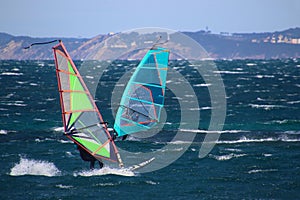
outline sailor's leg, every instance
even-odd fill
[[[94,169],[95,161],[93,160],[91,161],[90,162],[90,169],[93,170]]]
[[[100,169],[103,168],[104,165],[102,161],[100,160],[98,160]]]
[[[122,137],[122,141],[123,141],[129,136],[127,134]]]

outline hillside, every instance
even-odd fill
[[[209,31],[187,32],[182,32],[201,44],[208,53],[209,57],[216,59],[254,59],[287,58],[300,58],[300,27],[286,30],[269,33],[245,33],[241,34],[237,33],[231,34],[227,33],[213,34]],[[36,42],[42,42],[52,40],[57,38],[36,38],[25,36],[15,36],[5,33],[0,33],[0,59],[15,59],[22,60],[27,59],[42,60],[53,59],[51,45],[36,46],[27,51],[22,48]],[[61,38],[74,60],[84,58],[107,38],[111,37],[111,35],[99,35],[93,38]],[[128,40],[133,44],[139,43],[141,39],[135,32]],[[120,45],[116,43],[115,47],[122,49]],[[130,55],[123,56],[124,59]],[[173,46],[177,44],[169,44]],[[191,54],[193,52],[187,52]]]

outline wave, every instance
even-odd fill
[[[287,106],[275,105],[267,105],[253,104],[249,104],[249,106],[251,106],[253,108],[257,108],[261,109],[268,110],[275,108],[284,108]]]
[[[59,142],[63,144],[70,143],[75,143],[70,140],[59,140]]]
[[[16,81],[16,83],[23,85],[24,84],[29,83],[26,81]]]
[[[1,73],[1,75],[12,76],[19,76],[23,75],[23,73],[9,72],[5,72]]]
[[[57,99],[55,98],[49,98],[45,99],[45,101],[53,101]]]
[[[256,170],[251,170],[247,172],[250,174],[257,173],[270,172],[274,172],[279,170],[277,169],[263,169],[265,170],[261,169],[254,169]]]
[[[73,174],[75,177],[79,176],[88,177],[95,176],[112,175],[126,176],[130,177],[132,176],[136,176],[136,174],[128,169],[124,168],[120,169],[115,168],[103,167],[102,169],[86,170],[78,172],[76,172]]]
[[[237,154],[232,153],[225,155],[221,155],[219,156],[210,154],[209,157],[210,157],[219,161],[223,161],[232,159],[233,158],[237,158],[242,157],[248,155],[246,154]]]
[[[13,68],[12,71],[20,71],[20,69],[18,68]]]
[[[178,130],[184,132],[199,133],[205,133],[203,134],[212,133],[220,133],[218,134],[225,133],[243,133],[248,132],[250,131],[242,130],[230,130],[214,131],[205,130],[193,129],[180,129]]]
[[[54,127],[51,129],[57,132],[64,132],[64,127]]]
[[[257,75],[254,77],[259,78],[261,79],[262,78],[273,78],[276,76],[272,75]]]
[[[120,182],[113,183],[109,182],[107,183],[98,183],[94,186],[103,186],[101,187],[110,186],[115,186],[120,185]]]
[[[159,182],[155,182],[150,180],[149,181],[145,181],[146,183],[151,185],[155,185],[159,184]]]
[[[186,150],[183,148],[173,148],[175,149],[169,148],[171,149],[160,149],[157,151],[164,152],[178,152]],[[174,144],[173,142],[172,144]],[[155,151],[154,149],[153,151]]]
[[[246,66],[256,66],[258,64],[254,63],[247,63]]]
[[[167,142],[167,144],[184,145],[182,144],[190,144],[193,142],[191,141],[186,141],[176,140],[178,141]],[[155,143],[159,144],[163,144],[160,142],[155,142]]]
[[[65,185],[59,184],[55,186],[62,189],[69,189],[74,187],[71,185]]]
[[[246,72],[236,71],[213,71],[213,73],[227,74],[246,74]]]
[[[193,87],[207,87],[213,85],[211,84],[194,84]]]
[[[284,120],[274,120],[270,122],[265,123],[267,124],[287,124],[300,123],[300,120],[292,120],[286,119]]]
[[[300,131],[285,131],[284,133],[292,135],[300,135]]]
[[[300,102],[300,100],[296,101],[290,101],[286,103],[288,104],[299,104]]]
[[[190,108],[189,110],[193,111],[197,110],[195,111],[200,110],[210,110],[213,108],[209,107],[200,107],[202,108],[199,107],[197,108]]]
[[[242,150],[241,149],[228,148],[224,149],[224,150],[232,152],[241,152]]]
[[[40,142],[38,143],[42,142],[51,141],[56,141],[52,138],[45,138],[43,139],[37,138],[36,137],[35,142]]]
[[[16,102],[11,103],[13,102],[6,103],[2,103],[2,105],[9,106],[15,106],[24,107],[28,105],[23,103],[25,102],[21,101],[14,101]]]
[[[7,135],[8,131],[6,130],[0,130],[0,135]]]
[[[270,142],[276,142],[280,141],[285,142],[300,142],[300,139],[291,139],[286,136],[282,136],[277,138],[271,138],[273,137],[268,138],[254,139],[250,139],[244,136],[238,140],[234,140],[230,141],[231,140],[225,141],[218,141],[215,143],[220,144],[229,144],[246,143],[253,143]]]
[[[49,176],[47,177],[59,176],[61,172],[53,163],[46,161],[37,160],[22,158],[21,156],[20,161],[20,162],[16,164],[15,165],[11,170],[10,175],[13,176],[36,175],[39,176]]]
[[[35,118],[32,120],[42,122],[48,121],[45,119],[39,118]]]
[[[267,153],[263,154],[263,156],[267,157],[271,157],[273,155],[271,154],[265,154]]]

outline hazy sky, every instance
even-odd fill
[[[26,35],[40,37],[51,36],[58,37],[92,37],[96,35],[111,32],[120,32],[135,28],[150,27],[158,27],[171,29],[181,31],[191,31],[204,30],[206,27],[214,33],[225,32],[261,32],[281,30],[294,27],[300,27],[300,0],[177,0],[83,0],[79,1],[73,0],[1,0],[0,7],[0,32],[6,32],[15,35]]]

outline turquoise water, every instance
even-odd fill
[[[147,173],[138,173],[125,172],[108,163],[104,169],[92,171],[88,169],[89,164],[82,161],[74,145],[63,136],[61,117],[54,63],[50,61],[0,61],[0,81],[1,85],[0,96],[0,155],[1,159],[0,180],[0,199],[148,199],[300,199],[300,60],[289,59],[287,60],[254,60],[232,61],[215,61],[225,86],[227,105],[226,119],[221,136],[211,152],[204,158],[198,159],[199,148],[207,131],[211,113],[210,97],[205,83],[192,67],[182,61],[172,62],[171,66],[182,74],[193,87],[199,101],[200,123],[198,129],[186,130],[182,133],[197,133],[193,143],[178,160],[162,169]],[[162,130],[156,135],[147,139],[133,138],[116,142],[117,146],[137,153],[156,150],[166,145],[177,131],[180,124],[179,101],[171,90],[167,90],[165,103],[167,118]],[[115,86],[122,88],[122,84],[116,85],[121,76],[137,64],[137,62],[119,61],[110,65],[97,83],[96,102],[104,118],[112,126],[114,109],[110,100]],[[91,73],[86,79],[92,83],[95,78]]]

